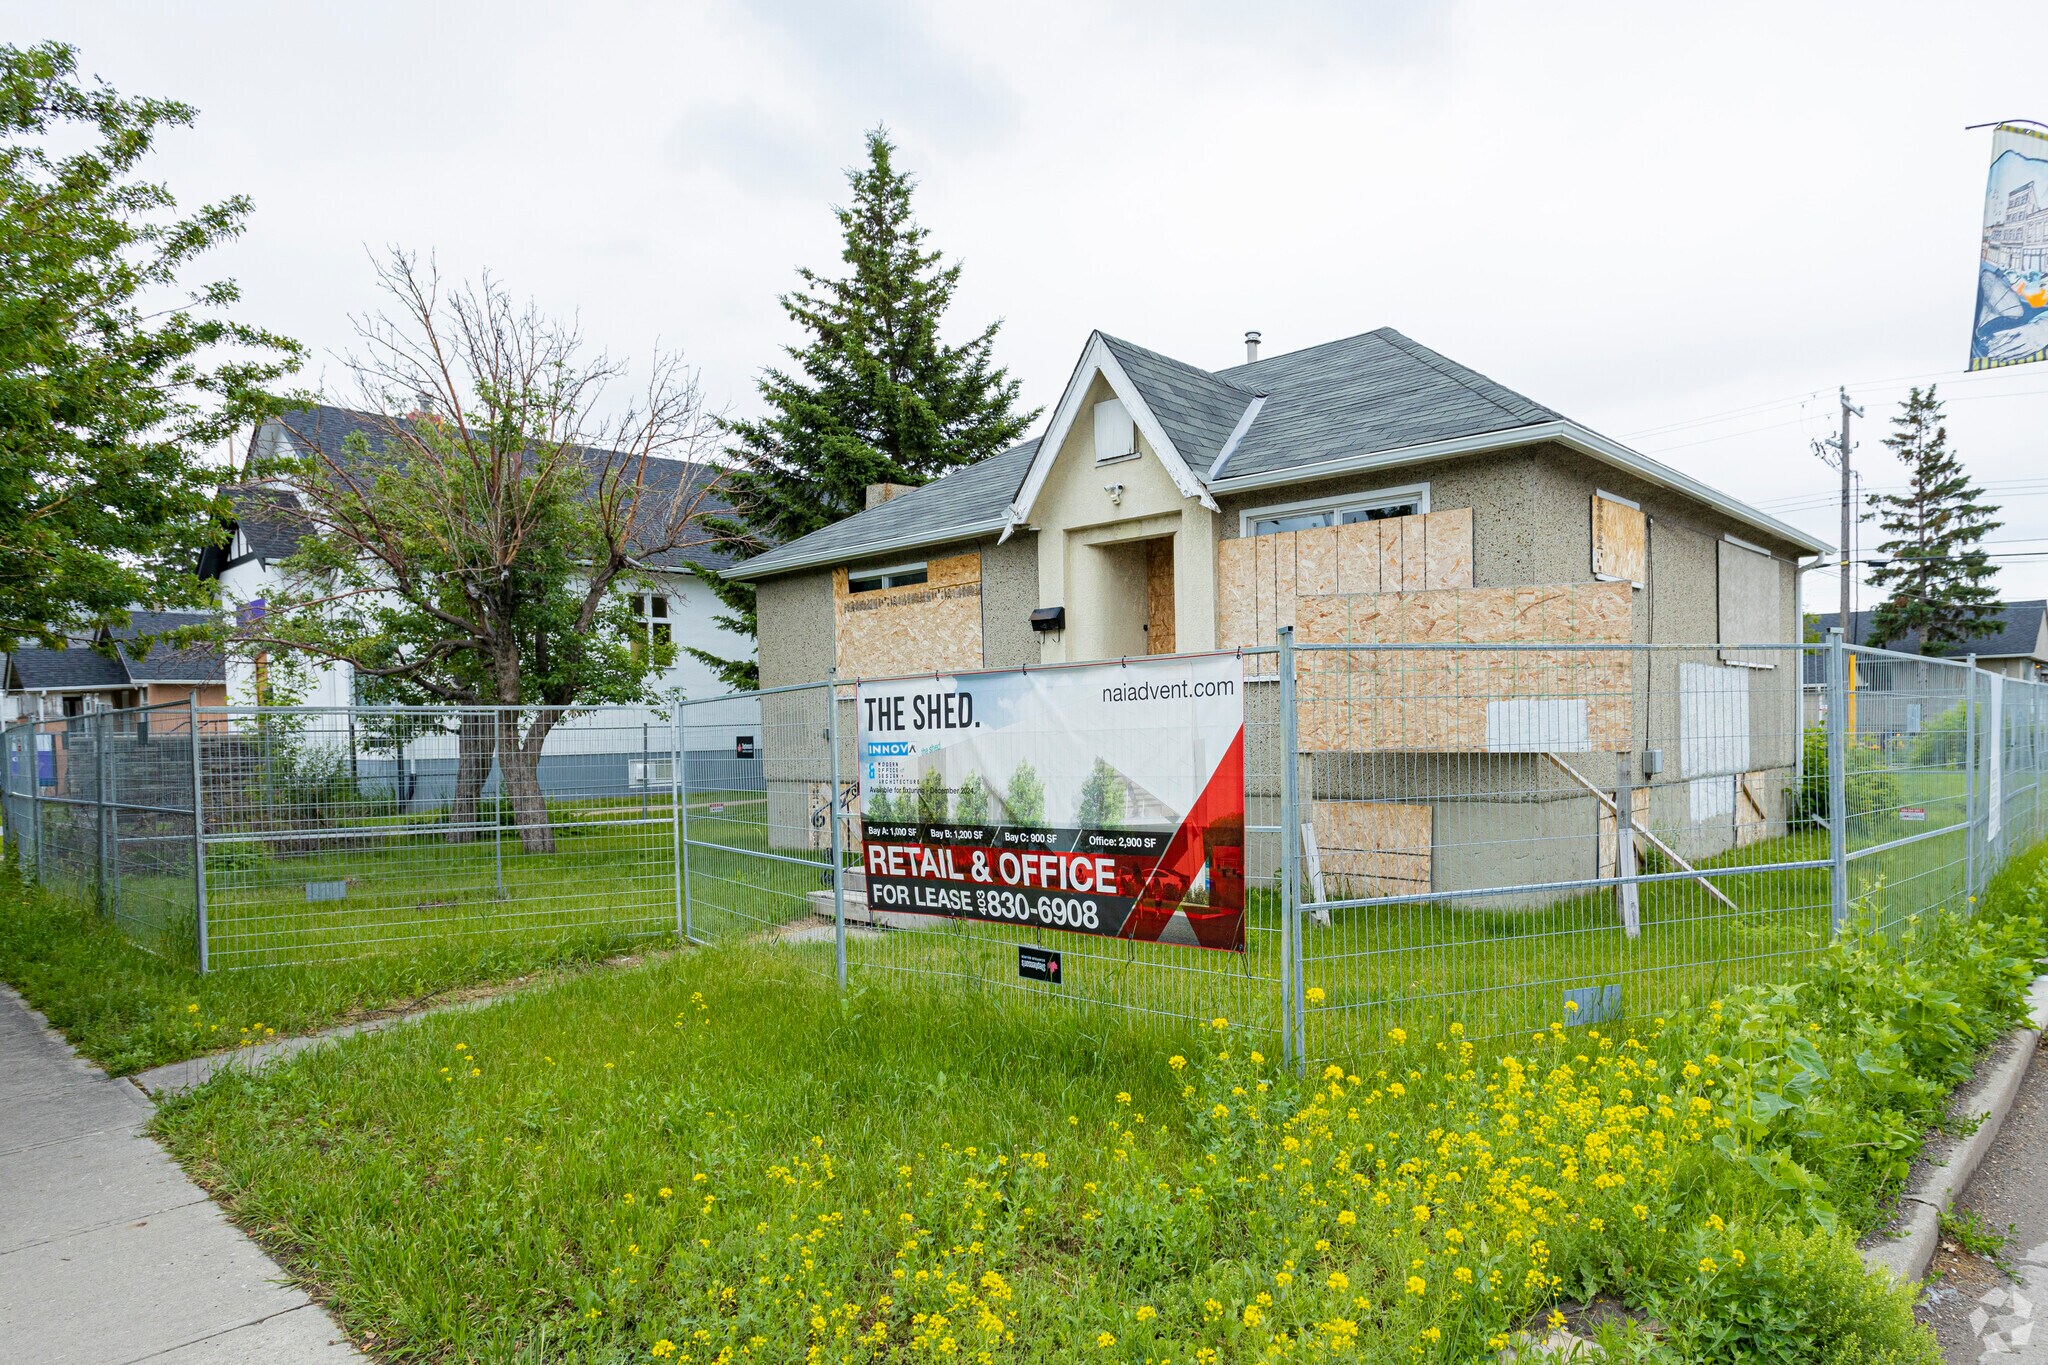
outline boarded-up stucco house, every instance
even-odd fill
[[[1302,665],[1300,731],[1323,847],[1375,852],[1335,864],[1370,882],[1435,886],[1519,884],[1587,875],[1613,854],[1592,798],[1544,763],[1553,749],[1604,791],[1627,779],[1643,814],[1697,853],[1717,850],[1782,824],[1782,780],[1795,762],[1799,673],[1791,658],[1731,647],[1799,639],[1799,560],[1826,548],[1813,538],[1386,328],[1277,356],[1210,371],[1095,332],[1040,437],[885,501],[728,571],[758,587],[762,685],[1273,645],[1287,626],[1298,644],[1701,644],[1709,649],[1653,662],[1626,652],[1552,652],[1543,679],[1495,654],[1319,656]],[[1271,785],[1278,764],[1270,687],[1251,693],[1251,770]],[[1742,737],[1703,735],[1701,714],[1730,725],[1739,712]]]

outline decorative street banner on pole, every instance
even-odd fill
[[[857,685],[864,883],[874,910],[957,918],[1212,949],[1244,951],[1244,717],[1242,660],[1234,653],[1068,667],[939,675]]]
[[[1977,300],[1969,369],[1982,370],[2048,359],[2048,132],[2004,124],[1995,129],[1985,205]]]

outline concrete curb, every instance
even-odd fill
[[[1981,1117],[1976,1130],[1927,1173],[1918,1186],[1900,1197],[1903,1222],[1894,1237],[1860,1252],[1867,1267],[1888,1269],[1900,1280],[1919,1281],[1938,1247],[1941,1216],[1969,1181],[1996,1140],[2048,1026],[2048,974],[2037,978],[2030,991],[2029,1014],[2035,1025],[2011,1035],[2017,1045],[1971,1092],[1966,1104]]]

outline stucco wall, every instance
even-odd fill
[[[1116,396],[1098,375],[1030,511],[1030,524],[1037,529],[1039,605],[1060,605],[1066,608],[1067,629],[1041,635],[1039,658],[1046,662],[1110,658],[1145,653],[1145,577],[1143,557],[1130,542],[1171,536],[1174,549],[1174,608],[1177,649],[1185,652],[1214,648],[1216,620],[1214,551],[1218,518],[1199,502],[1182,494],[1148,442],[1140,439],[1138,457],[1102,466],[1095,463],[1093,404]],[[1122,486],[1114,500],[1105,485]]]
[[[1037,536],[1021,530],[1001,545],[992,536],[982,547],[982,623],[985,664],[991,668],[1011,668],[1037,663],[1041,655],[1037,635],[1030,627],[1030,612],[1045,603],[1039,600]]]

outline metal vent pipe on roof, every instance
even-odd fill
[[[1245,334],[1245,340],[1247,363],[1256,362],[1259,358],[1259,349],[1262,333],[1257,330],[1248,330]]]

